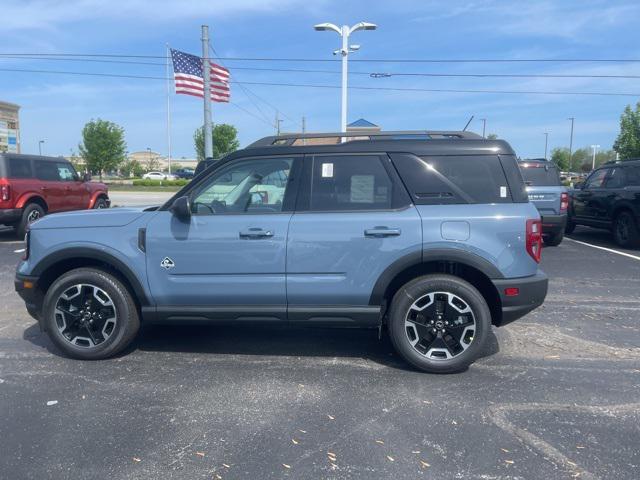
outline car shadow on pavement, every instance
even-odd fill
[[[197,354],[290,357],[310,357],[355,358],[369,360],[384,366],[405,370],[413,370],[394,351],[386,331],[379,340],[377,330],[367,329],[283,327],[246,325],[240,326],[148,325],[141,329],[135,341],[118,356],[126,356],[137,351]],[[62,352],[54,345],[46,334],[40,332],[38,325],[34,324],[24,331],[24,339],[39,347],[43,347],[56,356],[63,356]],[[494,356],[500,349],[496,335],[491,330],[486,347],[480,357]]]
[[[0,226],[0,243],[17,242],[22,242],[23,239],[19,239],[16,234],[14,229],[8,227]]]

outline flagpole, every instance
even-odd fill
[[[211,113],[211,99],[210,76],[209,45],[209,33],[207,25],[202,25],[202,37],[203,59],[203,71],[204,89],[203,93],[204,101],[204,128],[205,158],[213,158],[212,126]]]
[[[171,89],[170,66],[170,48],[167,42],[166,46],[167,52],[166,70],[167,84],[167,137],[168,159],[168,173],[171,174],[172,147],[171,142],[171,108],[170,97]]]

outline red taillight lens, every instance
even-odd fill
[[[11,196],[10,185],[8,184],[1,184],[0,187],[0,200],[5,201],[9,201]]]
[[[529,255],[538,263],[540,262],[542,249],[542,228],[541,221],[537,219],[529,219],[526,223],[526,249]]]
[[[519,294],[519,288],[515,287],[508,287],[504,289],[504,292],[505,296],[518,296]]]
[[[562,194],[561,192],[560,205],[560,212],[562,213],[567,211],[568,209],[569,201],[569,197],[567,192],[563,192]]]

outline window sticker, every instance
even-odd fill
[[[332,163],[323,163],[322,166],[322,177],[325,178],[332,178],[334,175],[334,164]]]
[[[507,187],[505,186],[501,186],[500,189],[500,197],[502,198],[506,198],[507,196]]]
[[[353,175],[351,178],[350,202],[355,203],[374,203],[374,197],[375,177],[372,175]]]

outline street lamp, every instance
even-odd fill
[[[486,134],[485,136],[486,130],[486,125],[487,119],[485,118],[481,118],[483,119],[480,119],[483,123],[482,137],[485,138],[486,138]]]
[[[547,160],[548,144],[548,132],[546,132],[544,133],[545,137],[545,150],[544,156],[545,160]]]
[[[342,80],[341,117],[341,131],[346,134],[347,116],[347,87],[348,65],[348,55],[351,53],[360,49],[360,45],[349,45],[349,39],[350,35],[359,30],[374,30],[378,27],[374,23],[360,22],[353,26],[343,25],[342,27],[329,23],[323,23],[315,25],[314,28],[317,31],[333,31],[339,34],[342,38],[342,48],[333,52],[335,56],[339,54],[342,56]]]
[[[572,147],[573,143],[574,125],[575,118],[574,117],[570,117],[567,119],[571,121],[570,141],[570,145],[569,150],[570,150],[569,155],[569,170],[572,171]]]
[[[600,148],[600,145],[591,145],[592,151],[593,149],[592,166],[592,170],[596,169],[595,168],[595,164],[597,149]]]
[[[46,143],[45,142],[45,140],[40,140],[38,143],[39,153],[40,157],[42,154],[42,144]]]

